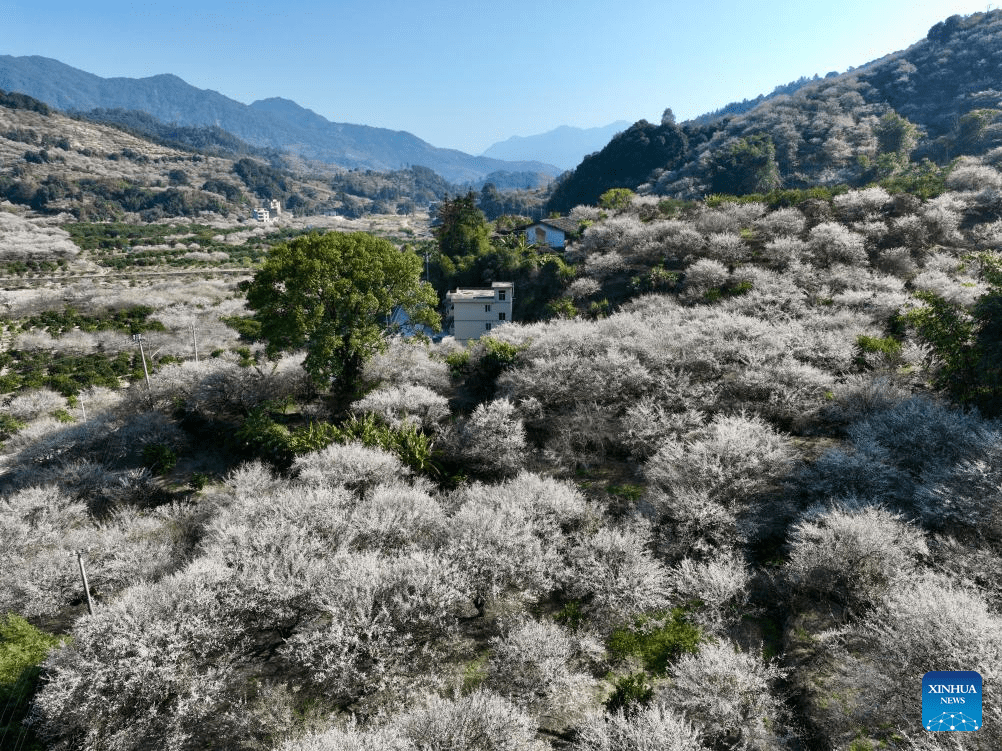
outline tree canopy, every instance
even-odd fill
[[[477,195],[471,191],[466,195],[443,201],[438,210],[437,216],[439,224],[433,231],[443,254],[453,258],[467,256],[479,256],[490,252],[490,227],[483,213],[477,206]]]
[[[311,233],[274,247],[260,271],[247,286],[248,304],[256,313],[270,357],[284,350],[306,349],[304,367],[318,387],[332,386],[341,393],[350,393],[367,358],[384,348],[384,322],[395,306],[401,306],[413,321],[438,327],[437,297],[432,287],[420,281],[421,259],[412,253],[399,250],[386,240],[363,233],[331,233]]]

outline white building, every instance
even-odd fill
[[[265,208],[260,207],[253,209],[253,218],[258,221],[266,222],[270,220],[270,214],[269,210]]]
[[[546,246],[556,249],[563,249],[566,244],[567,237],[575,235],[579,232],[579,221],[565,217],[544,219],[534,223],[523,229],[527,244],[542,247]]]
[[[271,217],[277,217],[282,215],[282,209],[280,201],[276,199],[272,199],[269,204],[269,209]]]
[[[500,325],[512,320],[513,302],[513,282],[493,282],[491,289],[458,289],[446,294],[446,317],[452,317],[452,329],[454,337],[463,343],[476,339]]]

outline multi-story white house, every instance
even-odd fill
[[[513,282],[493,282],[491,289],[458,289],[446,294],[446,318],[452,317],[452,328],[453,336],[463,343],[476,339],[500,325],[512,320],[513,300]]]

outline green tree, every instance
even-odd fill
[[[711,184],[713,192],[734,195],[743,195],[751,193],[766,193],[778,188],[781,182],[776,156],[776,149],[771,137],[766,134],[758,134],[735,140],[712,156],[710,165],[711,173]]]
[[[312,233],[273,247],[265,263],[246,288],[249,307],[255,311],[270,357],[281,351],[306,348],[304,367],[319,388],[330,387],[342,396],[351,394],[366,359],[385,348],[384,327],[387,315],[399,304],[413,321],[438,327],[437,297],[431,285],[421,282],[422,260],[412,253],[401,251],[386,240],[363,233]]]
[[[961,403],[976,406],[988,417],[1002,416],[1002,256],[996,253],[981,253],[973,258],[981,264],[980,273],[989,288],[969,310],[932,292],[922,291],[914,294],[924,304],[908,311],[903,318],[915,331],[921,341],[929,347],[929,362],[936,366],[933,383],[949,392],[952,397]]]
[[[452,200],[446,200],[440,205],[437,216],[439,223],[434,232],[442,253],[454,259],[466,256],[476,257],[490,252],[490,227],[483,212],[477,207],[477,197],[473,191],[464,196],[458,196]]]
[[[599,198],[599,206],[604,209],[616,211],[625,211],[631,204],[634,193],[627,188],[613,188],[604,192]]]
[[[491,182],[486,182],[482,188],[478,200],[478,207],[483,211],[487,218],[493,220],[504,213],[504,204],[503,199],[495,184]]]
[[[881,154],[896,154],[906,165],[909,156],[918,143],[919,127],[892,111],[882,116],[874,131],[878,141],[878,149]]]

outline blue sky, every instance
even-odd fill
[[[366,0],[359,2],[304,0],[177,0],[170,2],[0,0],[0,54],[47,56],[101,76],[141,77],[172,72],[198,88],[212,89],[245,103],[275,95],[289,98],[331,120],[407,130],[435,145],[476,153],[512,135],[533,135],[561,125],[600,126],[619,120],[658,120],[666,106],[681,120],[754,96],[797,78],[857,66],[921,40],[933,24],[951,15],[987,10],[988,4],[953,0],[858,0],[848,3],[795,0],[712,0],[678,3],[667,0],[506,0],[499,2],[440,0]]]

